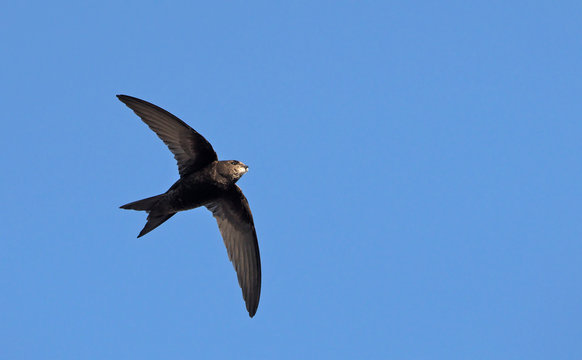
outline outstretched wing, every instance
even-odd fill
[[[232,262],[237,274],[239,284],[241,288],[249,315],[253,317],[257,311],[261,288],[261,271],[260,256],[257,238],[250,208],[246,199],[239,187],[235,185],[232,189],[228,191],[218,200],[206,206],[213,214],[216,219],[228,253],[229,258]]]
[[[177,161],[180,175],[182,177],[203,167],[216,160],[217,156],[210,143],[201,135],[181,120],[175,116],[163,109],[146,101],[126,95],[117,95],[118,98],[138,115],[157,135],[169,148]]]

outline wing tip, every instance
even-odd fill
[[[121,94],[117,94],[116,97],[121,101],[125,103],[127,101],[131,99],[132,99],[132,97],[127,95]]]
[[[259,298],[257,297],[255,298],[253,298],[245,299],[245,302],[246,308],[249,314],[249,317],[252,318],[254,317],[258,309],[259,302]]]

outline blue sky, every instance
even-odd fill
[[[582,85],[582,8],[577,1],[546,2],[468,1],[412,2],[364,1],[230,2],[207,4],[192,2],[23,2],[5,2],[0,8],[3,139],[1,143],[0,316],[0,358],[5,359],[247,359],[580,359],[582,331],[582,205]],[[168,148],[114,95],[122,93],[149,100],[180,117],[211,141],[220,158],[241,160],[251,167],[239,184],[249,199],[258,233],[263,265],[262,297],[256,317],[250,320],[214,219],[205,208],[179,214],[143,238],[135,239],[145,222],[145,214],[120,210],[117,206],[165,191],[179,176]]]

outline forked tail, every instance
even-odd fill
[[[175,214],[175,212],[170,212],[164,211],[164,205],[159,202],[163,199],[163,194],[132,202],[124,205],[119,208],[126,209],[145,211],[148,213],[147,222],[146,224],[139,234],[138,238],[146,234],[156,228]]]

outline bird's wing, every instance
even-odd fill
[[[261,271],[260,256],[257,238],[250,208],[246,199],[239,187],[235,185],[232,189],[228,191],[219,199],[206,206],[213,214],[216,219],[228,253],[229,258],[232,262],[237,274],[239,284],[241,288],[248,312],[251,317],[255,315],[259,302],[261,286]]]
[[[180,176],[186,175],[203,167],[216,160],[217,156],[210,143],[201,135],[181,120],[175,116],[163,109],[146,101],[126,95],[117,95],[118,98],[138,115],[157,135],[169,148],[177,161],[179,170]]]

